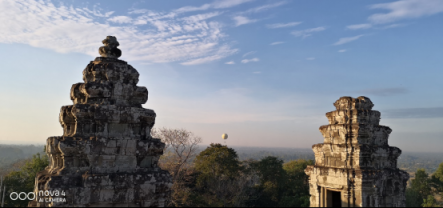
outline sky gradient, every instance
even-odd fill
[[[381,124],[393,128],[389,144],[407,151],[442,152],[443,143],[443,0],[359,1],[312,1],[240,0],[208,1],[199,0],[181,1],[97,1],[1,0],[0,5],[0,73],[0,143],[45,143],[48,136],[59,136],[63,133],[57,118],[61,106],[72,104],[69,95],[71,85],[82,81],[82,72],[88,63],[96,57],[102,40],[108,35],[116,36],[123,54],[121,58],[136,68],[140,74],[139,86],[147,86],[150,98],[144,106],[157,112],[156,127],[185,128],[202,137],[204,143],[221,142],[221,134],[229,134],[228,145],[269,147],[309,148],[314,144],[324,142],[318,127],[328,123],[325,113],[335,110],[333,103],[342,96],[368,96],[382,115]]]

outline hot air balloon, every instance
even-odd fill
[[[222,135],[222,139],[225,140],[229,139],[228,138],[228,135],[226,133]]]

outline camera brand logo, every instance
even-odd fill
[[[61,191],[61,192],[57,190],[53,191],[45,190],[47,191],[39,191],[39,195],[38,193],[39,198],[38,202],[44,202],[49,203],[53,202],[60,203],[65,203],[66,201],[66,197],[65,199],[66,193],[63,191]]]
[[[48,191],[39,191],[38,197],[38,201],[40,202],[44,202],[48,203],[53,202],[57,202],[59,203],[66,202],[66,197],[65,199],[66,193],[63,191],[59,192],[61,191],[55,190],[57,191],[52,191],[46,190]],[[15,201],[18,200],[23,200],[21,201],[27,200],[31,201],[36,199],[36,194],[33,192],[26,193],[24,192],[16,193],[18,192],[12,192],[10,195],[11,200]]]
[[[23,201],[25,200],[29,200],[31,201],[35,199],[36,197],[35,193],[33,192],[26,193],[24,192],[16,193],[18,192],[12,192],[10,195],[10,199],[14,201],[18,200],[19,199]],[[30,197],[31,195],[32,197],[32,198]]]

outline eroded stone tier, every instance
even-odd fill
[[[51,137],[47,139],[46,151],[50,160],[49,166],[37,175],[35,191],[37,197],[35,201],[31,202],[29,206],[126,206],[153,207],[164,206],[172,184],[170,174],[166,171],[160,169],[157,164],[165,146],[159,139],[152,138],[150,132],[155,123],[156,113],[152,110],[142,108],[142,104],[146,103],[148,99],[148,92],[146,88],[136,86],[140,75],[134,68],[123,61],[116,59],[121,55],[121,51],[115,47],[119,45],[115,37],[108,36],[103,42],[105,46],[101,47],[99,51],[102,56],[97,58],[89,64],[83,72],[84,83],[77,83],[72,86],[70,95],[74,105],[62,106],[60,114],[60,123],[63,128],[63,136],[57,137]],[[41,192],[64,192],[65,196],[41,196]]]
[[[315,154],[315,165],[308,167],[305,171],[310,177],[311,206],[315,207],[319,206],[324,207],[333,205],[332,197],[334,193],[340,193],[340,202],[342,206],[405,206],[405,193],[406,183],[409,177],[407,173],[397,168],[397,160],[401,153],[400,148],[388,146],[388,138],[392,130],[388,127],[379,125],[381,113],[372,109],[373,104],[369,98],[365,97],[354,98],[350,97],[342,97],[334,103],[336,110],[325,114],[329,121],[329,125],[321,126],[320,131],[324,138],[324,143],[313,145],[313,150]]]

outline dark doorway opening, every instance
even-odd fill
[[[328,190],[327,193],[327,207],[342,207],[341,194],[341,192],[334,191]]]

